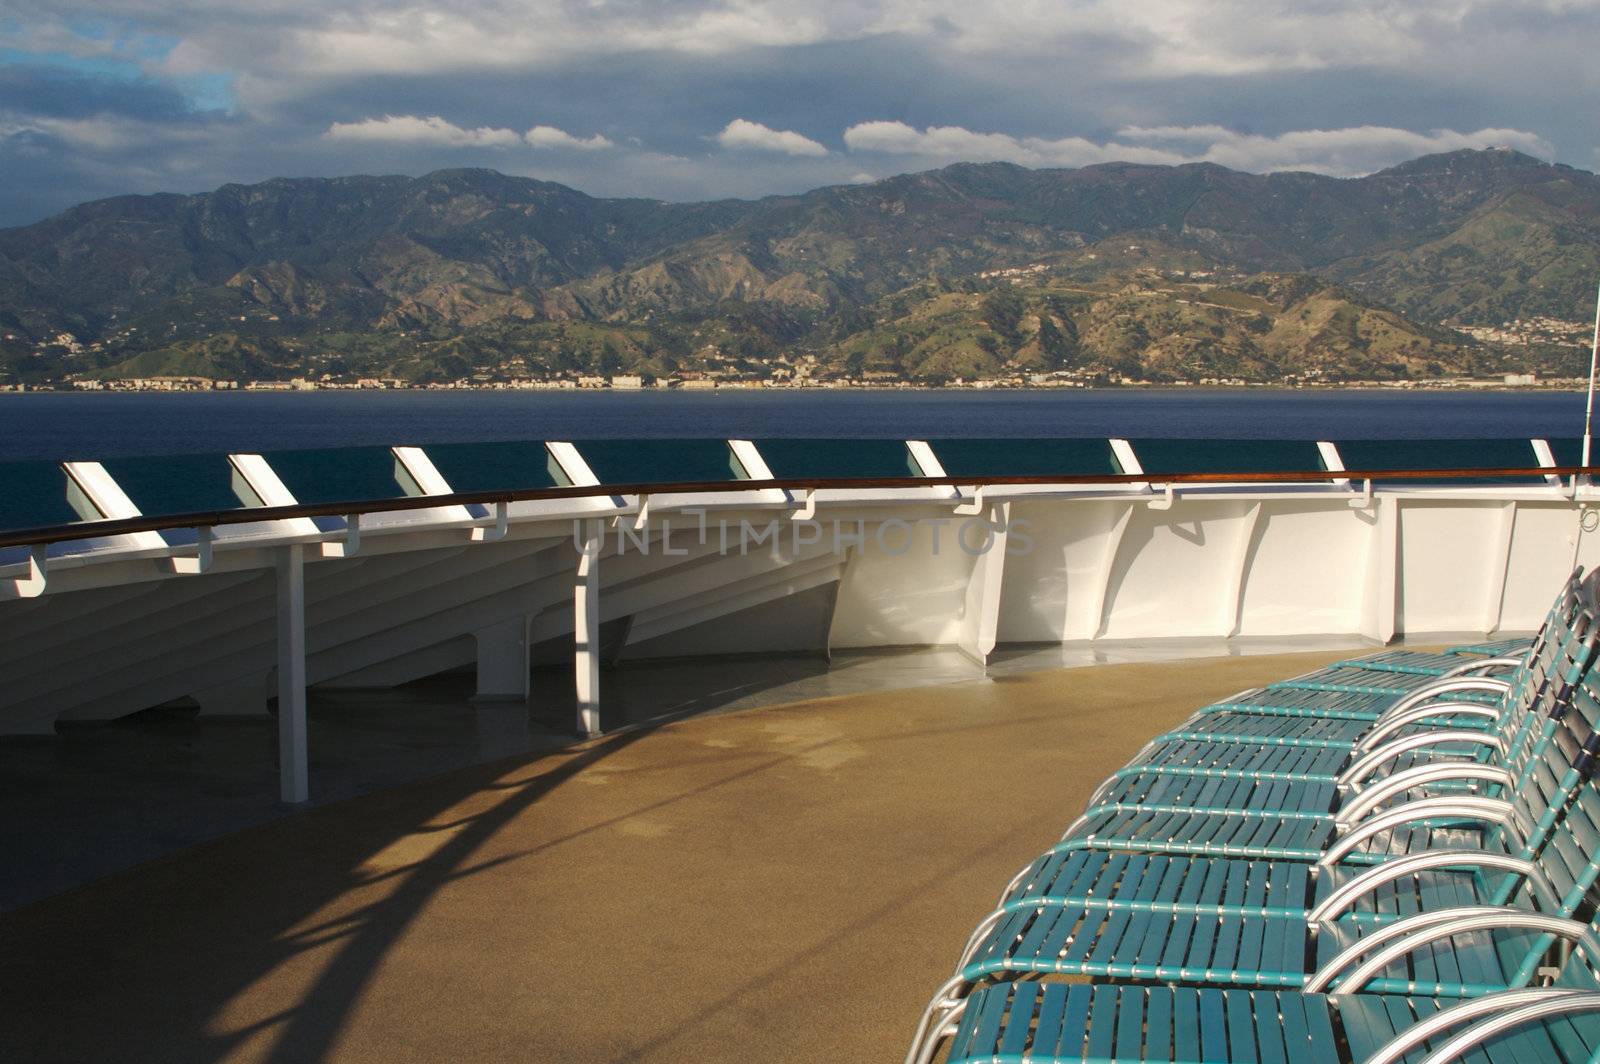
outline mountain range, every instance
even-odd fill
[[[124,196],[85,204],[35,224],[0,231],[0,378],[25,382],[183,374],[235,379],[392,377],[416,381],[639,372],[660,377],[844,377],[936,381],[1049,374],[1088,379],[1387,379],[1520,370],[1573,373],[1587,355],[1576,340],[1600,273],[1600,176],[1494,148],[1424,157],[1362,178],[1340,179],[1305,173],[1246,174],[1210,164],[1034,170],[1004,163],[970,164],[788,196],[688,204],[593,197],[558,184],[482,170],[445,170],[418,177],[278,179],[195,195]]]

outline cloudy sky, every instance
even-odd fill
[[[564,182],[594,194],[690,199],[789,192],[970,160],[1008,160],[1032,166],[1080,166],[1114,159],[1166,163],[1207,160],[1250,171],[1301,169],[1355,176],[1430,151],[1499,144],[1588,169],[1600,169],[1600,0],[1009,0],[1005,3],[797,0],[0,0],[0,225],[25,223],[86,199],[128,192],[193,191],[281,176],[422,172],[473,165]]]

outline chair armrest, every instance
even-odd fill
[[[1355,993],[1392,963],[1417,949],[1459,934],[1489,930],[1537,931],[1570,941],[1579,941],[1588,930],[1588,925],[1566,918],[1535,912],[1489,906],[1466,907],[1418,915],[1382,928],[1342,951],[1309,978],[1304,988],[1306,992],[1328,992],[1329,984],[1353,961],[1371,951],[1371,956],[1354,967],[1338,986],[1336,993],[1340,995]]]
[[[1512,1029],[1530,1023],[1562,1016],[1600,1011],[1600,993],[1576,991],[1562,996],[1531,1002],[1491,1016],[1445,1042],[1423,1060],[1421,1064],[1441,1064],[1458,1059],[1466,1052]]]
[[[1525,988],[1506,991],[1464,1001],[1416,1023],[1396,1035],[1363,1064],[1397,1064],[1413,1050],[1451,1028],[1532,1004],[1574,998],[1593,998],[1600,1002],[1600,994],[1590,991],[1561,988]]]
[[[1473,820],[1510,827],[1513,812],[1511,804],[1502,800],[1474,797],[1440,797],[1417,800],[1383,812],[1365,821],[1330,845],[1318,861],[1321,867],[1332,867],[1362,843],[1383,832],[1409,823],[1438,818]]]
[[[1366,954],[1383,948],[1394,942],[1425,931],[1434,926],[1476,916],[1498,915],[1512,910],[1496,906],[1459,907],[1414,915],[1378,928],[1347,946],[1315,971],[1303,986],[1305,992],[1328,993],[1328,987],[1339,974]]]
[[[1479,850],[1467,851],[1430,851],[1394,859],[1363,872],[1332,892],[1309,913],[1308,921],[1314,924],[1334,919],[1361,897],[1387,884],[1416,873],[1436,868],[1466,866],[1497,870],[1526,877],[1535,871],[1532,862],[1508,854]]]
[[[1473,675],[1481,671],[1496,668],[1515,668],[1526,664],[1526,658],[1515,656],[1501,656],[1492,658],[1473,660],[1450,669],[1441,674],[1441,678],[1450,678]]]
[[[1356,743],[1355,750],[1358,754],[1377,745],[1391,734],[1406,726],[1422,721],[1439,717],[1462,716],[1472,716],[1495,719],[1500,715],[1499,708],[1478,703],[1452,702],[1442,702],[1412,708],[1392,717],[1386,716],[1381,724],[1376,724]]]
[[[1512,688],[1510,682],[1500,677],[1464,677],[1443,677],[1417,688],[1398,700],[1380,715],[1380,720],[1412,708],[1440,695],[1458,692],[1485,692],[1503,695]]]
[[[1340,787],[1346,787],[1367,778],[1373,770],[1392,759],[1413,750],[1444,742],[1461,742],[1497,750],[1502,749],[1499,735],[1476,730],[1454,729],[1438,729],[1390,740],[1355,759],[1339,776],[1336,782]]]
[[[1336,822],[1344,828],[1355,824],[1385,801],[1416,787],[1452,780],[1475,780],[1509,788],[1513,781],[1510,772],[1501,766],[1466,761],[1419,765],[1395,774],[1361,791],[1341,804],[1335,815]]]

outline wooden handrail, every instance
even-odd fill
[[[240,508],[93,521],[0,532],[0,548],[43,545],[144,532],[264,522],[291,519],[404,511],[466,505],[492,506],[500,503],[632,495],[723,493],[769,490],[859,490],[937,487],[1036,486],[1083,486],[1136,484],[1233,484],[1322,483],[1333,481],[1456,480],[1517,477],[1588,476],[1600,473],[1600,465],[1526,468],[1435,469],[1263,472],[1011,475],[775,478],[754,480],[662,482],[518,489],[285,506]]]

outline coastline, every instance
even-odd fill
[[[428,393],[575,395],[617,394],[636,395],[800,394],[989,393],[1060,394],[1150,392],[1198,393],[1209,392],[1280,392],[1284,393],[1355,392],[1405,393],[1410,392],[1529,393],[1582,391],[1587,383],[1579,378],[1554,378],[1547,381],[1516,385],[1473,381],[1431,382],[1427,381],[1326,383],[1293,385],[1265,382],[1193,384],[1166,382],[1137,382],[1065,386],[1017,385],[1006,383],[942,384],[766,386],[722,385],[711,388],[522,387],[485,385],[456,385],[367,388],[354,386],[272,387],[163,388],[0,388],[0,395],[173,395],[214,394],[301,395],[317,393],[359,394]]]

